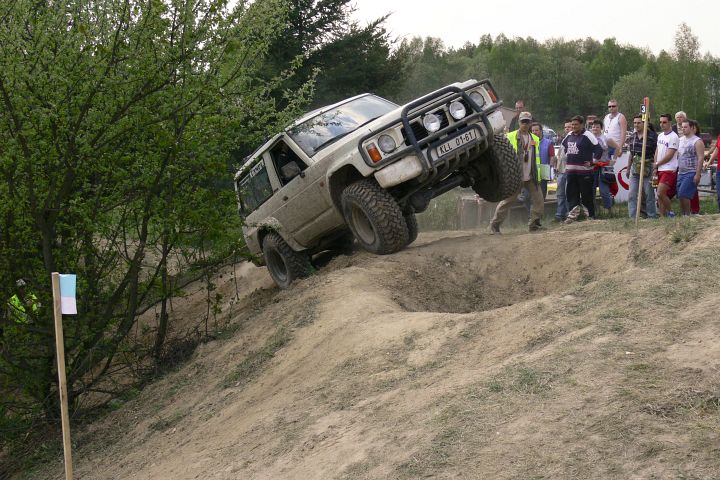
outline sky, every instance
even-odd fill
[[[563,38],[567,40],[590,37],[601,41],[614,36],[619,43],[648,49],[656,55],[662,50],[673,51],[675,31],[682,22],[686,22],[700,42],[701,55],[707,52],[720,58],[720,10],[716,1],[698,0],[687,2],[672,2],[620,1],[614,0],[573,2],[550,0],[538,2],[500,2],[460,0],[355,0],[356,13],[352,16],[363,25],[388,13],[393,13],[384,24],[393,38],[433,36],[442,39],[447,47],[460,47],[467,42],[477,44],[482,34],[489,34],[494,38],[502,32],[508,37],[532,37],[541,42],[550,38]],[[532,12],[529,6],[536,6]],[[681,6],[672,10],[673,5]]]

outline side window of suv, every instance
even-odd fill
[[[292,172],[302,172],[308,167],[300,158],[282,139],[281,141],[270,150],[270,155],[273,160],[278,177],[283,186],[293,179],[297,175]],[[293,163],[298,167],[296,168],[292,165]]]
[[[260,161],[253,166],[247,174],[238,180],[237,189],[241,205],[241,210],[243,214],[247,215],[251,213],[261,205],[273,195],[273,191],[264,159],[260,159]]]

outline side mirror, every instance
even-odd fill
[[[295,161],[291,161],[285,165],[281,168],[281,173],[284,179],[288,182],[297,176],[304,178],[304,174],[297,163]]]

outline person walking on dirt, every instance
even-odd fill
[[[508,133],[507,137],[522,161],[522,188],[515,193],[498,204],[493,218],[489,226],[491,234],[499,234],[501,225],[507,217],[510,209],[519,196],[523,188],[527,189],[531,199],[531,207],[528,225],[531,232],[539,230],[541,226],[541,221],[544,211],[544,202],[540,187],[540,155],[539,151],[540,139],[530,131],[532,117],[529,112],[521,112],[519,116],[519,129]]]
[[[551,163],[556,172],[556,193],[557,207],[554,221],[561,222],[566,220],[569,210],[566,197],[566,154],[565,149],[562,145],[562,139],[571,132],[571,124],[569,120],[564,123],[564,135],[561,140],[561,144],[557,148],[557,154],[553,165],[551,158]]]
[[[562,143],[567,154],[566,161],[566,173],[567,177],[566,194],[567,202],[570,209],[565,223],[569,224],[575,222],[583,215],[590,218],[595,219],[594,196],[593,160],[599,160],[602,155],[602,148],[594,135],[585,129],[585,119],[581,116],[574,116],[571,120],[571,132],[565,138]]]

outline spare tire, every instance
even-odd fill
[[[475,176],[475,181],[472,188],[482,198],[491,202],[497,202],[507,198],[521,190],[522,184],[522,164],[512,145],[504,134],[499,134],[494,137],[494,143],[482,154],[473,167],[478,172]]]

